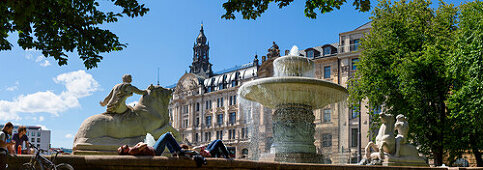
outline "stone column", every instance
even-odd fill
[[[303,162],[312,163],[319,162],[314,143],[315,124],[313,123],[315,119],[311,106],[302,104],[282,104],[278,106],[277,105],[275,113],[273,116],[273,129],[274,137],[271,152],[275,154],[275,161],[286,162]]]

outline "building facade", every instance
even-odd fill
[[[51,146],[50,139],[51,141],[51,131],[42,129],[40,126],[26,126],[27,133],[25,134],[28,136],[29,140],[30,143],[38,148],[42,149],[43,150],[49,150]],[[14,126],[13,133],[12,135],[19,132],[18,131],[19,126]],[[25,144],[22,144],[23,149],[27,149]],[[0,125],[0,129],[2,129],[4,125]]]
[[[194,145],[206,144],[215,139],[222,139],[237,158],[260,158],[260,153],[266,153],[270,151],[273,133],[271,117],[274,110],[252,103],[245,103],[241,107],[240,100],[236,97],[239,86],[248,81],[261,78],[274,76],[273,61],[280,56],[280,49],[274,42],[267,55],[261,57],[261,63],[256,55],[253,63],[216,73],[212,73],[209,58],[209,45],[202,27],[193,49],[193,62],[190,68],[190,72],[183,75],[177,83],[169,109],[174,127],[179,130],[184,142]],[[359,108],[351,107],[345,102],[332,104],[322,109],[314,110],[316,126],[315,143],[317,152],[324,155],[324,163],[342,164],[359,162],[359,156],[364,155],[364,148],[373,134],[368,132],[371,124],[368,114],[369,109],[365,107]],[[369,32],[371,27],[369,22],[351,31],[339,33],[339,42],[300,50],[300,54],[313,60],[315,64],[315,78],[327,80],[347,88],[347,82],[354,74],[357,69],[357,63],[360,53],[360,40],[364,34]],[[361,106],[367,105],[363,101]],[[287,56],[288,50],[284,50]]]
[[[362,108],[352,107],[346,102],[332,104],[322,109],[315,110],[314,113],[316,117],[315,123],[316,127],[315,143],[318,153],[322,153],[327,160],[324,162],[337,164],[354,163],[360,161],[360,157],[364,156],[364,149],[374,134],[369,131],[371,124],[371,120],[368,112],[370,111],[367,105],[367,101],[361,101]],[[357,64],[360,54],[360,41],[364,34],[369,33],[371,26],[371,21],[351,31],[345,32],[339,34],[339,42],[310,48],[300,51],[301,54],[313,60],[315,64],[315,78],[321,79],[335,83],[347,88],[349,79],[353,77],[357,69]],[[381,107],[372,108],[376,112],[381,112]]]
[[[195,145],[207,144],[213,140],[218,139],[222,139],[232,153],[237,159],[247,155],[248,147],[248,129],[245,117],[240,113],[238,104],[237,91],[240,85],[257,77],[258,61],[255,57],[254,62],[240,66],[217,73],[213,73],[211,69],[212,64],[209,61],[209,44],[203,30],[202,26],[193,48],[193,61],[190,67],[190,72],[183,75],[177,83],[168,109],[172,119],[172,126],[178,130],[184,143]]]

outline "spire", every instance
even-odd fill
[[[196,39],[196,41],[193,47],[193,62],[191,66],[190,67],[190,73],[198,74],[199,75],[205,77],[209,77],[212,75],[211,64],[209,61],[209,42],[207,45],[207,39],[204,33],[203,23],[201,23],[201,26],[199,34]]]
[[[206,44],[207,40],[206,36],[204,34],[203,24],[201,24],[201,27],[200,32],[196,40],[197,43],[200,44]]]

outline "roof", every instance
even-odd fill
[[[322,54],[323,54],[323,47],[328,45],[332,46],[337,49],[339,44],[340,43],[332,43],[330,44],[325,44],[320,46],[312,47],[307,48],[302,50],[299,50],[299,54],[303,56],[306,56],[306,52],[304,52],[308,49],[314,49],[318,51]]]
[[[372,21],[370,21],[366,23],[361,26],[360,26],[354,30],[360,30],[370,28],[372,28],[371,23],[372,25]]]

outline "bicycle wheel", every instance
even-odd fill
[[[22,168],[20,169],[27,170],[35,170],[34,166],[30,163],[24,163],[23,165],[22,163]]]
[[[74,170],[74,169],[70,164],[64,163],[63,163],[56,165],[55,168],[57,170]]]

